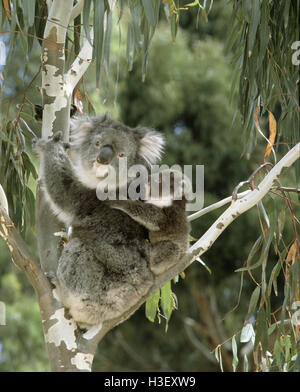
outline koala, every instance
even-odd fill
[[[149,230],[149,239],[151,244],[150,263],[151,270],[155,275],[159,275],[175,264],[185,255],[188,248],[189,241],[190,225],[187,220],[185,207],[186,207],[185,191],[188,198],[192,189],[190,181],[185,177],[184,179],[181,172],[174,170],[165,170],[150,176],[150,180],[147,187],[146,198],[144,202],[140,200],[119,200],[110,202],[110,207],[124,212],[137,222]],[[162,189],[163,179],[169,177],[169,183],[166,189]]]
[[[34,142],[34,149],[39,153],[41,166],[40,179],[42,189],[52,211],[66,226],[72,226],[72,236],[63,249],[59,260],[55,278],[56,293],[60,301],[68,310],[73,319],[82,327],[89,328],[106,320],[114,319],[133,307],[148,291],[153,283],[154,275],[150,268],[151,245],[148,229],[123,211],[110,207],[110,200],[100,201],[96,193],[97,187],[107,180],[113,170],[118,171],[121,158],[126,157],[128,167],[138,163],[148,168],[160,158],[164,143],[163,136],[157,132],[143,127],[130,128],[104,114],[104,116],[84,117],[73,120],[70,137],[70,151],[66,150],[60,131],[50,140],[39,139]],[[116,177],[115,188],[119,191],[126,186],[124,179]]]

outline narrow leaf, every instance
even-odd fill
[[[275,141],[277,130],[276,120],[275,119],[272,113],[268,110],[269,128],[269,139],[268,139],[270,144],[268,144],[265,153],[264,158],[267,158],[269,155],[271,151]]]
[[[105,36],[104,40],[103,57],[104,64],[106,72],[107,76],[109,72],[110,48],[112,29],[112,13],[111,11],[107,11],[107,20]]]
[[[35,0],[28,0],[19,2],[20,7],[22,8],[24,21],[25,27],[27,29],[32,26],[34,22],[35,10]]]
[[[145,14],[147,18],[149,23],[153,26],[155,26],[157,23],[157,18],[155,10],[156,6],[159,5],[160,1],[158,0],[142,0],[142,3],[144,8]]]
[[[159,290],[153,294],[146,302],[145,312],[147,317],[149,321],[154,322],[157,313],[159,300],[160,298],[160,290]]]
[[[248,363],[248,359],[246,354],[244,354],[244,361],[243,370],[244,372],[248,372],[249,371],[248,368],[249,370]]]
[[[233,358],[232,362],[233,370],[235,373],[239,362],[239,360],[237,354],[237,346],[235,336],[233,336],[232,339],[232,348]]]
[[[287,262],[285,263],[292,262],[292,265],[295,262],[298,251],[298,246],[297,241],[296,239],[290,247],[286,258],[285,260]]]
[[[249,305],[247,318],[250,317],[255,310],[257,305],[260,294],[260,288],[258,285],[253,292],[251,296]]]
[[[251,3],[251,17],[249,29],[248,38],[248,56],[250,57],[252,53],[254,44],[255,42],[258,25],[260,21],[260,1],[258,0],[252,0]]]
[[[105,10],[104,1],[94,0],[94,56],[93,56],[96,60],[96,86],[99,87],[100,80],[100,76],[102,61],[103,44],[104,34],[104,22]]]
[[[161,289],[161,300],[160,302],[162,311],[167,320],[167,322],[170,318],[173,308],[173,296],[171,288],[171,281],[168,282],[168,283],[164,285]]]
[[[83,14],[83,23],[85,34],[85,38],[87,38],[91,45],[90,34],[89,21],[91,4],[91,0],[86,0],[84,1]]]

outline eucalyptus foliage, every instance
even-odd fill
[[[243,117],[245,134],[248,139],[246,150],[250,154],[254,149],[257,132],[253,120],[254,109],[259,106],[261,116],[268,110],[274,113],[278,124],[278,141],[297,143],[300,139],[299,114],[299,66],[293,62],[293,56],[295,49],[293,45],[299,38],[300,2],[291,0],[280,1],[254,0],[233,0],[232,27],[228,39],[228,48],[234,52],[233,88],[238,85],[239,97],[239,109]],[[298,185],[300,180],[299,161],[298,163]]]

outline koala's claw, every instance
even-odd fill
[[[57,277],[55,273],[56,272],[50,271],[46,271],[48,272],[44,272],[45,275],[53,286],[56,286],[57,284]]]
[[[62,131],[58,131],[54,134],[53,139],[54,142],[58,142],[62,141],[63,137],[63,133]]]

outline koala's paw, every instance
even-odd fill
[[[57,143],[58,142],[62,142],[63,138],[63,132],[61,131],[57,131],[53,136],[53,142]]]
[[[45,276],[47,277],[51,284],[51,285],[55,287],[57,284],[57,277],[55,273],[56,272],[50,271],[46,272],[44,272]]]
[[[32,148],[34,152],[39,153],[43,151],[44,150],[47,143],[47,140],[35,138],[33,139],[32,140]]]
[[[32,141],[32,147],[35,152],[40,153],[51,150],[55,146],[61,145],[64,149],[65,150],[69,148],[71,148],[70,147],[69,143],[63,143],[63,132],[59,131],[54,134],[52,138],[46,139],[42,139],[34,138]]]

